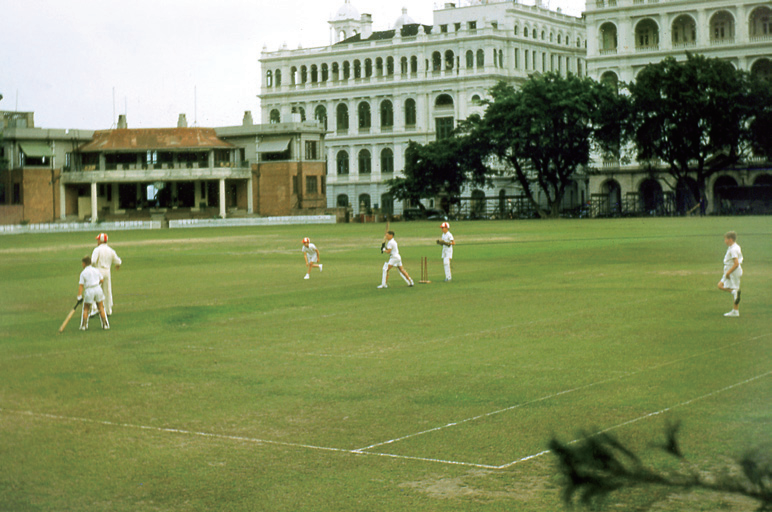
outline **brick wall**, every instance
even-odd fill
[[[59,170],[53,170],[46,168],[24,168],[23,173],[23,190],[22,194],[25,220],[34,223],[53,222],[58,216],[59,211],[58,206],[59,201],[58,194],[58,180]]]
[[[13,225],[22,223],[23,217],[24,207],[21,205],[0,205],[0,224],[5,225]]]

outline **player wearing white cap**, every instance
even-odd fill
[[[381,289],[388,288],[388,273],[391,268],[397,267],[401,276],[410,287],[414,286],[414,283],[404,268],[402,264],[401,256],[399,254],[398,245],[394,237],[395,233],[389,230],[386,234],[387,241],[384,247],[382,248],[382,252],[389,254],[389,258],[388,262],[384,263],[382,277],[382,283],[377,288]]]
[[[87,256],[82,259],[83,270],[80,275],[77,301],[83,300],[83,310],[81,321],[80,330],[87,330],[89,317],[92,310],[98,310],[103,329],[109,329],[109,324],[104,306],[105,295],[100,285],[103,279],[102,274],[95,268],[91,264],[91,259]]]
[[[111,268],[114,264],[116,271],[120,268],[122,261],[114,250],[107,245],[108,237],[106,233],[100,233],[96,238],[97,242],[97,246],[93,251],[91,257],[91,264],[103,275],[102,288],[105,297],[104,304],[107,316],[112,314],[113,301],[111,283]]]
[[[453,256],[454,237],[449,230],[449,223],[443,222],[441,225],[442,234],[441,239],[437,239],[437,244],[442,245],[442,256],[445,275],[445,282],[450,282],[452,278],[451,273],[451,263]]]
[[[307,268],[307,272],[303,279],[310,279],[311,270],[315,267],[319,268],[321,273],[323,269],[323,265],[320,262],[320,254],[316,246],[310,242],[310,238],[307,237],[302,240],[302,250],[305,260]]]

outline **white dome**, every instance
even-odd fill
[[[334,21],[349,20],[358,20],[360,17],[360,15],[356,8],[351,5],[350,0],[345,0],[344,4],[337,12],[334,17]]]
[[[396,30],[404,26],[404,25],[415,24],[415,22],[407,13],[407,8],[403,7],[402,10],[402,14],[396,21],[394,27]]]

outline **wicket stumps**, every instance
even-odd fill
[[[428,278],[428,257],[421,257],[421,278],[418,284],[428,284],[431,282]]]

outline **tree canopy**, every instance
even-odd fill
[[[678,62],[671,56],[658,63],[648,65],[639,73],[635,82],[628,85],[631,102],[631,137],[636,149],[638,159],[642,161],[659,160],[666,164],[671,175],[678,181],[692,174],[696,179],[700,194],[704,194],[707,178],[715,172],[737,161],[741,156],[753,105],[749,74],[736,70],[728,61],[689,54],[686,61]]]

